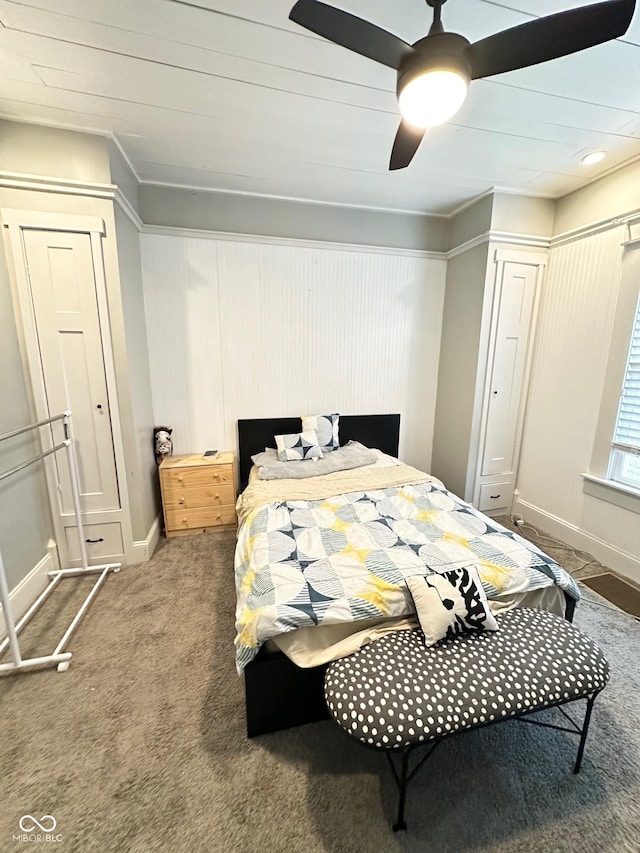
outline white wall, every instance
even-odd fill
[[[337,411],[346,414],[401,412],[401,455],[406,461],[428,470],[430,463],[446,262],[379,251],[363,252],[265,242],[238,242],[159,235],[142,235],[143,272],[155,421],[174,427],[175,453],[199,452],[209,448],[236,448],[236,421],[240,418],[284,416]]]
[[[582,473],[589,472],[597,431],[620,283],[620,245],[625,230],[619,226],[551,249],[547,274],[544,280],[517,486],[519,495],[514,509],[523,513],[526,519],[575,546],[586,549],[610,567],[640,580],[640,519],[637,514],[584,493]]]

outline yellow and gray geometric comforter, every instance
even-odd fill
[[[236,614],[236,662],[239,673],[253,658],[267,639],[302,627],[342,623],[378,617],[406,616],[414,610],[404,581],[407,576],[442,571],[458,566],[476,565],[489,598],[558,585],[576,600],[581,596],[574,581],[556,562],[518,535],[501,526],[447,490],[440,482],[423,476],[418,479],[429,481],[332,494],[331,487],[320,491],[329,495],[314,499],[257,501],[257,506],[246,511],[239,531],[235,567],[238,598]]]

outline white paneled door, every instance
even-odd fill
[[[0,214],[8,233],[15,277],[17,318],[22,327],[28,370],[32,386],[37,421],[70,410],[80,476],[80,499],[89,563],[133,561],[133,546],[109,317],[104,259],[105,223],[101,217],[25,210],[3,209]],[[44,461],[60,564],[79,565],[78,547],[68,462],[62,451]],[[64,438],[60,421],[39,431],[45,449],[61,442]]]
[[[73,427],[79,459],[82,507],[86,513],[120,509],[120,502],[114,454],[111,417],[104,362],[92,247],[90,234],[62,231],[24,230],[23,243],[48,408],[51,415],[70,409],[73,414]],[[60,508],[62,516],[74,512],[66,459],[62,456],[57,462]]]
[[[536,266],[519,263],[506,262],[504,266],[494,353],[490,382],[484,450],[482,457],[481,475],[505,474],[513,471],[518,422],[526,363],[538,271]]]

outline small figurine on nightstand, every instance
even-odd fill
[[[167,456],[172,455],[173,451],[173,445],[171,437],[172,428],[164,426],[154,428],[154,448],[156,461],[156,465],[160,465],[163,459]]]

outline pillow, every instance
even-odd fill
[[[475,631],[487,630],[494,631],[498,630],[498,625],[492,613],[476,567],[472,565],[466,567],[423,576],[414,575],[407,578],[406,583],[413,600],[420,625],[424,634],[426,646],[432,646],[440,640]]]
[[[278,460],[282,462],[311,459],[317,459],[321,458],[323,454],[318,441],[318,437],[315,431],[304,431],[298,434],[291,434],[274,436],[278,453]]]
[[[275,449],[267,448],[262,452],[251,457],[254,464],[258,470],[258,479],[263,480],[286,479],[298,479],[317,476],[367,466],[375,463],[377,451],[370,450],[358,442],[352,441],[346,445],[331,453],[323,455],[323,459],[315,459],[307,461],[284,462],[278,461],[278,454]]]
[[[339,414],[331,414],[327,415],[302,416],[302,431],[312,430],[317,432],[318,438],[318,442],[324,452],[333,451],[339,448]]]

